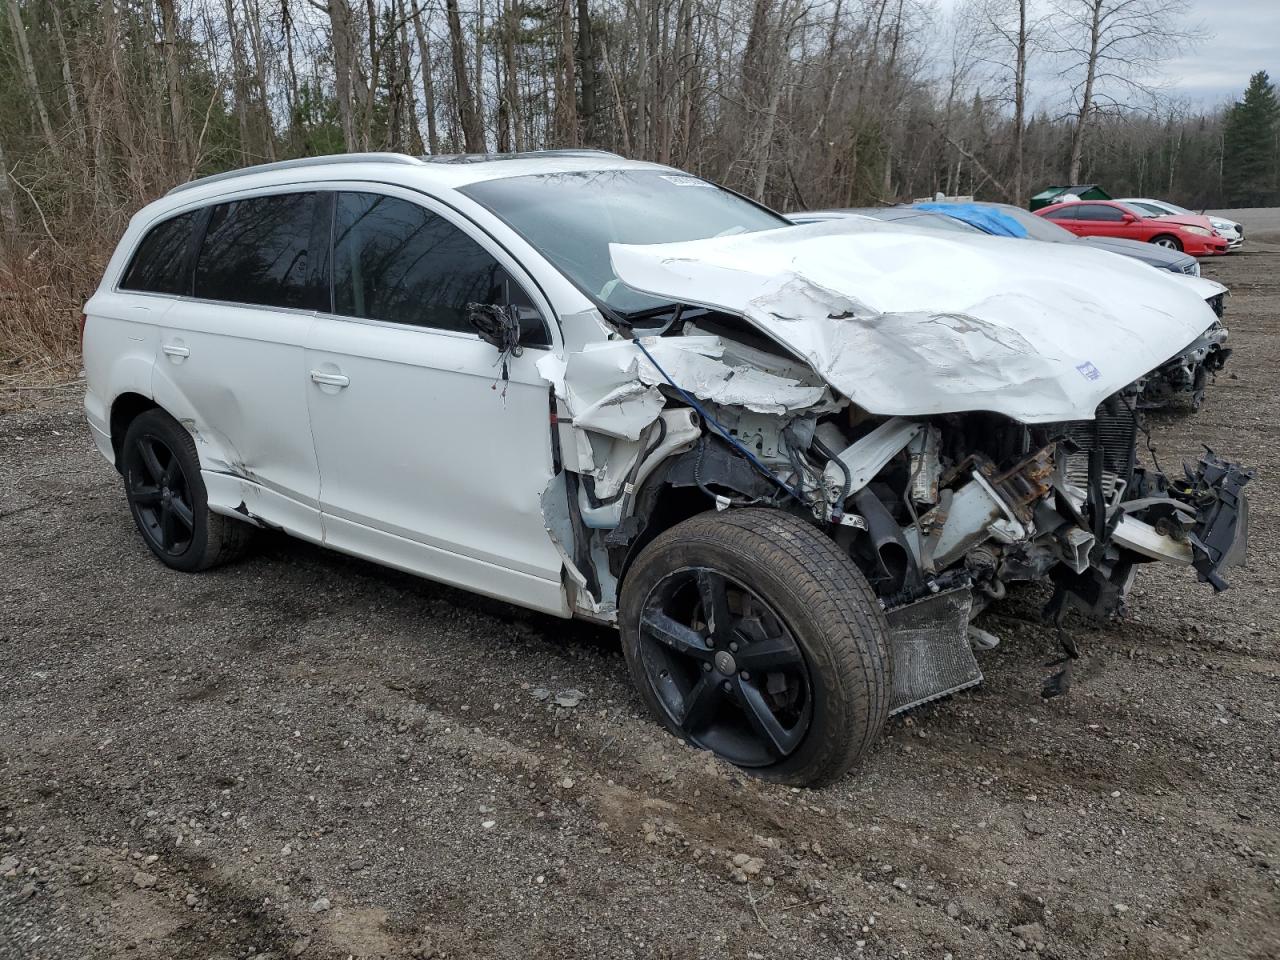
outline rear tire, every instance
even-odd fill
[[[152,409],[141,413],[130,423],[121,446],[120,460],[130,510],[144,542],[163,563],[179,571],[194,572],[208,569],[241,556],[250,543],[256,530],[250,525],[210,511],[195,444],[189,432],[162,410]]]
[[[767,780],[798,786],[820,786],[838,779],[862,758],[879,735],[887,717],[891,687],[887,623],[875,595],[852,561],[810,523],[776,509],[738,509],[700,514],[662,533],[640,553],[622,585],[620,611],[622,643],[632,678],[651,711],[675,735]]]
[[[1158,246],[1160,246],[1180,252],[1183,252],[1183,243],[1175,236],[1166,234],[1154,237],[1149,241]]]

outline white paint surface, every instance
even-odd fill
[[[614,270],[626,284],[657,296],[737,313],[808,360],[830,385],[872,414],[916,416],[975,410],[995,411],[1028,423],[1091,418],[1099,402],[1178,353],[1216,319],[1204,301],[1212,282],[1179,277],[1081,245],[1048,245],[995,237],[962,237],[907,231],[879,222],[844,219],[757,233],[689,242],[647,246],[611,245]]]

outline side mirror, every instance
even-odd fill
[[[522,352],[520,345],[521,323],[516,308],[512,306],[475,303],[468,303],[467,308],[467,321],[474,328],[481,339],[495,347],[504,355],[520,356]]]
[[[501,367],[501,378],[504,382],[509,380],[509,358],[522,356],[521,337],[521,325],[517,310],[514,306],[474,303],[467,303],[467,319],[481,339],[497,348]]]
[[[1124,223],[1132,223],[1137,221],[1138,217],[1133,214],[1125,211],[1122,215],[1122,219]]]

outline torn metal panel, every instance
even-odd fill
[[[562,373],[552,362],[540,363],[539,368],[561,392],[577,428],[635,441],[663,407],[666,401],[658,387],[668,381],[631,340],[613,340],[591,345],[567,357]],[[725,344],[716,336],[687,337],[645,339],[644,344],[655,361],[680,387],[698,399],[760,413],[777,414],[814,407],[829,397],[825,387],[782,377],[743,363],[736,365],[725,359]]]
[[[896,230],[890,225],[845,219],[750,234],[663,245],[610,245],[615,273],[628,285],[653,295],[736,313],[802,357],[835,389],[871,414],[915,416],[974,410],[996,411],[1027,423],[1089,419],[1101,401],[1178,353],[1215,321],[1200,284],[1080,245],[1015,244],[996,237],[952,237]]]

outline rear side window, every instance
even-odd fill
[[[505,270],[477,242],[448,221],[418,205],[401,199],[368,193],[342,193],[337,196],[333,233],[334,256],[332,265],[334,312],[340,315],[450,330],[475,332],[466,319],[469,303],[500,304],[511,302]]]
[[[1076,215],[1079,208],[1074,206],[1048,212],[1043,217],[1052,220],[1068,220],[1077,219]]]
[[[194,295],[200,298],[275,307],[312,308],[316,306],[310,279],[308,252],[316,200],[314,192],[249,198],[213,207],[196,265]]]
[[[120,283],[120,288],[125,290],[167,294],[186,294],[189,288],[187,266],[190,243],[197,216],[197,212],[190,212],[167,220],[151,228],[140,243]]]

